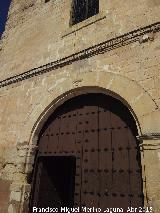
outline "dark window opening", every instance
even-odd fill
[[[84,20],[99,13],[99,0],[73,0],[72,5],[71,23],[73,25],[83,21]]]

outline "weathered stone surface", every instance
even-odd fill
[[[20,202],[21,200],[21,193],[22,192],[12,191],[10,195],[10,202],[12,200]]]
[[[135,42],[115,48],[102,54],[95,55],[91,57],[76,61],[63,67],[10,85],[0,89],[0,179],[0,212],[7,212],[12,213],[23,212],[23,205],[27,213],[28,198],[30,190],[30,184],[28,184],[28,177],[32,171],[37,147],[38,135],[45,121],[54,110],[66,100],[77,95],[88,92],[102,92],[113,96],[121,100],[124,104],[128,106],[134,117],[137,123],[138,130],[140,135],[148,133],[160,133],[160,64],[159,60],[160,56],[160,32],[152,32],[142,36]],[[70,20],[71,0],[51,1],[47,2],[40,0],[12,0],[5,32],[0,45],[0,79],[2,80],[48,63],[75,53],[91,46],[137,29],[154,23],[160,21],[160,4],[159,0],[146,0],[140,1],[136,0],[120,1],[112,1],[100,0],[100,13],[74,26],[69,26]],[[159,180],[160,155],[158,149],[155,150],[145,149],[145,143],[154,143],[154,139],[151,141],[144,141],[144,146],[141,151],[143,168],[143,180],[147,179],[147,185],[144,184],[144,191],[147,191],[145,205],[153,206],[156,213],[160,213],[160,189]]]

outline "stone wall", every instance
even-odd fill
[[[98,43],[137,29],[159,21],[159,17],[160,3],[156,0],[145,0],[141,1],[135,0],[136,1],[128,0],[127,5],[125,1],[113,1],[100,0],[100,13],[96,16],[94,16],[74,26],[70,27],[69,24],[70,20],[71,0],[64,0],[60,1],[56,0],[51,0],[45,4],[43,0],[36,0],[24,1],[13,0],[8,21],[4,35],[2,49],[0,53],[1,60],[0,65],[0,80],[28,70],[34,67],[39,66],[63,57]]]
[[[91,57],[86,57],[73,61],[65,66],[54,69],[49,72],[35,76],[4,86],[0,90],[0,212],[26,212],[27,205],[30,189],[29,175],[33,168],[34,159],[38,134],[45,121],[55,108],[68,99],[82,93],[99,91],[113,96],[121,100],[131,111],[136,121],[140,136],[143,141],[142,146],[143,175],[145,200],[146,204],[154,207],[156,213],[160,213],[160,199],[159,170],[160,158],[158,136],[160,132],[160,114],[159,110],[160,104],[160,64],[159,60],[160,54],[160,34],[158,30],[140,36],[131,42],[122,44],[116,47],[109,49],[101,54],[99,52]],[[160,15],[160,3],[158,0],[128,1],[113,1],[100,0],[100,13],[72,27],[69,26],[71,0],[64,1],[52,0],[46,3],[41,0],[36,0],[24,1],[13,0],[9,14],[6,30],[3,36],[2,45],[0,51],[0,79],[3,80],[36,67],[52,62],[104,41],[114,38],[129,32],[149,25],[159,21]]]

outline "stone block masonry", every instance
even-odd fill
[[[0,56],[0,212],[18,213],[27,212],[31,186],[30,174],[32,174],[37,146],[38,135],[46,120],[58,106],[68,99],[78,95],[90,92],[101,92],[119,99],[130,109],[136,121],[139,134],[137,137],[140,141],[145,201],[145,206],[153,206],[155,213],[160,213],[160,192],[159,177],[160,159],[159,155],[160,135],[160,41],[160,2],[156,0],[146,0],[140,1],[136,0],[118,1],[100,0],[100,13],[73,26],[70,25],[71,0],[53,1],[34,0],[27,1],[12,0],[5,32],[1,41]]]

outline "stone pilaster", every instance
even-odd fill
[[[142,154],[142,167],[143,175],[142,173],[143,179],[143,184],[145,200],[145,206],[149,206],[153,208],[153,212],[155,213],[159,213],[160,211],[160,134],[147,134],[140,137],[141,143],[140,145]]]
[[[20,161],[18,161],[18,168],[19,168],[16,174],[16,178],[13,181],[10,187],[10,201],[8,209],[8,213],[18,213],[16,212],[27,213],[28,211],[29,199],[31,190],[31,186],[30,184],[31,180],[30,179],[30,175],[33,170],[33,167],[35,155],[37,147],[38,146],[32,145],[28,145],[27,142],[23,142],[25,143],[19,143],[17,146],[17,159],[21,158],[23,159],[22,163],[20,159]]]

